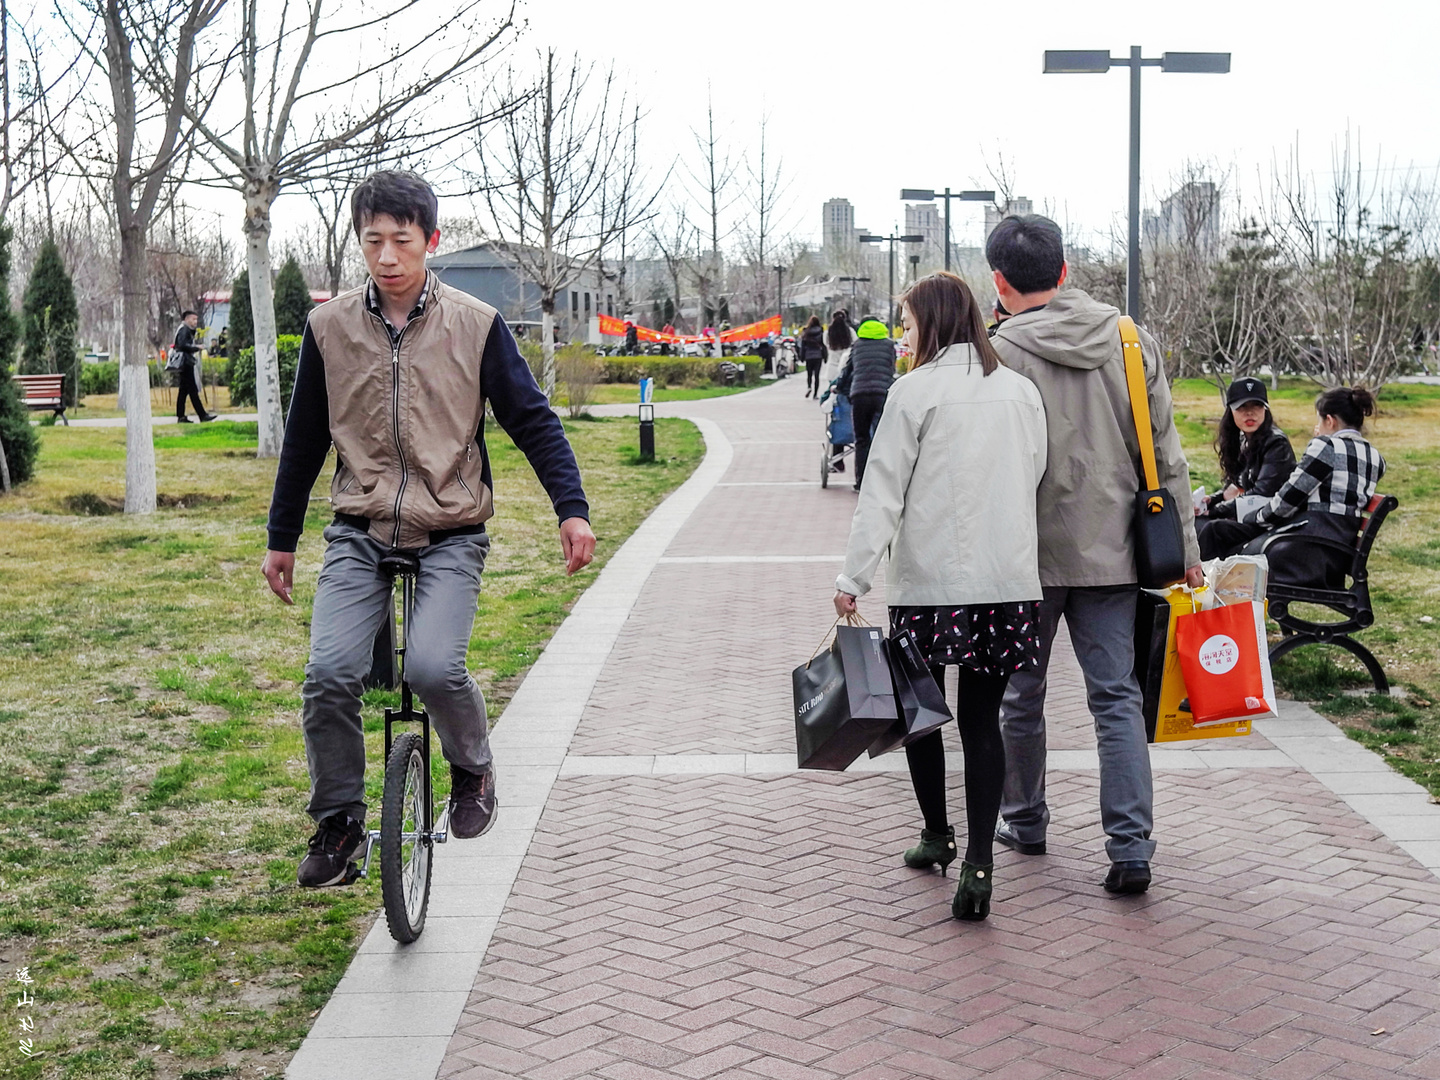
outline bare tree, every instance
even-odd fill
[[[1278,252],[1267,231],[1254,218],[1243,220],[1233,234],[1225,256],[1216,267],[1211,300],[1207,307],[1212,364],[1210,374],[1221,388],[1231,379],[1253,373],[1263,363],[1269,364],[1272,384],[1277,386],[1279,370],[1290,352],[1289,335],[1291,282],[1289,271],[1278,258]]]
[[[81,23],[87,13],[76,9],[58,9],[85,57],[106,76],[110,99],[94,126],[93,137],[66,144],[66,150],[81,164],[87,153],[104,164],[119,245],[119,273],[122,309],[121,402],[126,414],[126,513],[152,513],[156,505],[156,481],[150,405],[146,329],[149,302],[146,239],[163,196],[173,193],[173,174],[187,144],[186,107],[203,108],[195,78],[197,36],[217,18],[226,0],[100,0],[95,16],[102,26],[103,41],[98,51],[93,41],[93,24]],[[102,149],[101,133],[108,131],[113,142]]]
[[[772,276],[770,260],[778,249],[775,234],[780,230],[776,220],[784,211],[784,199],[790,183],[784,172],[784,159],[773,154],[768,137],[768,114],[761,118],[756,160],[745,159],[744,165],[748,181],[745,194],[753,227],[746,230],[746,251],[750,280],[747,284],[753,295],[753,306],[756,312],[766,310],[765,301]]]
[[[1283,171],[1274,169],[1266,225],[1292,275],[1294,312],[1293,357],[1300,370],[1325,385],[1382,385],[1416,358],[1416,329],[1424,322],[1424,294],[1418,286],[1417,250],[1430,242],[1437,222],[1437,180],[1412,170],[1387,171],[1368,167],[1348,135],[1334,150],[1329,183],[1319,189],[1313,178],[1301,172],[1295,151]]]
[[[382,127],[377,127],[364,142],[346,150],[334,168],[321,165],[314,177],[305,183],[305,192],[316,212],[320,226],[316,245],[328,287],[332,296],[339,293],[350,255],[349,249],[353,234],[349,197],[358,179],[381,168],[404,168],[408,140],[395,137]]]
[[[1172,179],[1173,191],[1160,201],[1160,213],[1147,215],[1142,227],[1143,239],[1142,289],[1145,295],[1146,324],[1165,349],[1170,362],[1165,367],[1171,379],[1201,375],[1210,352],[1212,322],[1210,312],[1217,260],[1222,239],[1221,210],[1225,185],[1216,166],[1191,161]]]
[[[723,270],[722,241],[728,239],[732,230],[728,224],[723,229],[721,222],[734,203],[733,182],[739,167],[721,145],[715,129],[713,102],[707,88],[707,115],[704,133],[691,129],[697,150],[693,166],[687,166],[693,196],[700,207],[702,219],[708,226],[708,248],[702,248],[696,263],[696,276],[701,308],[700,319],[714,318],[710,298],[712,290],[718,286]]]
[[[657,219],[651,222],[649,231],[650,241],[664,263],[671,284],[675,323],[682,326],[681,303],[682,279],[692,261],[689,243],[694,231],[688,220],[686,207],[682,205],[672,205],[663,221]]]
[[[497,247],[538,290],[542,317],[543,390],[553,396],[555,379],[554,338],[556,299],[566,285],[598,266],[605,247],[648,215],[653,196],[641,195],[634,118],[612,68],[599,75],[577,56],[559,62],[553,48],[540,55],[542,69],[535,85],[527,88],[525,76],[512,67],[504,84],[492,86],[489,104],[493,115],[502,102],[524,102],[504,114],[501,138],[475,148],[480,168],[473,173],[487,212],[487,227]]]
[[[228,122],[208,117],[181,99],[208,147],[217,182],[241,192],[245,203],[246,261],[255,323],[256,379],[260,457],[278,456],[284,434],[274,314],[270,243],[272,206],[286,184],[302,185],[336,171],[352,174],[372,151],[368,140],[457,77],[475,73],[489,50],[513,30],[513,5],[481,32],[462,31],[457,45],[446,44],[451,31],[468,26],[486,0],[467,0],[440,20],[422,8],[420,0],[386,0],[379,9],[326,16],[324,0],[285,1],[261,10],[260,0],[242,0],[232,51],[216,70],[218,80],[228,78],[231,55],[238,66],[242,114]],[[471,125],[441,118],[408,135],[424,145],[434,146]],[[405,68],[421,73],[411,81],[398,84],[392,73]],[[326,63],[311,65],[318,48],[326,51]],[[345,54],[362,58],[345,64]]]

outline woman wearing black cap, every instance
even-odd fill
[[[1220,459],[1225,486],[1220,499],[1207,498],[1196,522],[1202,560],[1231,555],[1265,531],[1265,527],[1237,520],[1237,498],[1242,495],[1269,498],[1276,494],[1294,469],[1297,460],[1288,438],[1274,423],[1268,407],[1268,392],[1261,381],[1248,377],[1232,381],[1226,396],[1227,409],[1220,423],[1214,445]]]

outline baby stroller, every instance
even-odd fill
[[[835,390],[833,383],[820,402],[826,418],[825,439],[822,446],[821,488],[827,488],[831,473],[843,471],[844,458],[854,453],[854,434],[851,405],[847,396]]]

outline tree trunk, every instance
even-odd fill
[[[284,430],[284,414],[281,400],[273,287],[269,241],[271,229],[270,209],[279,192],[279,184],[272,179],[246,179],[244,193],[246,203],[244,229],[247,241],[247,264],[254,331],[255,385],[259,424],[257,458],[278,458],[282,446]]]
[[[120,272],[122,296],[122,355],[120,369],[120,398],[126,419],[126,464],[125,513],[154,513],[157,500],[156,462],[153,441],[148,362],[145,344],[148,298],[146,283],[146,231],[142,226],[132,224],[121,229]]]
[[[548,398],[553,402],[555,387],[555,353],[554,338],[555,318],[554,311],[555,305],[554,298],[542,298],[541,302],[542,314],[542,329],[543,383],[542,388]]]

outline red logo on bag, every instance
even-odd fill
[[[1240,653],[1238,643],[1227,634],[1215,634],[1206,639],[1200,647],[1198,658],[1202,667],[1211,674],[1222,675],[1231,671],[1238,663]]]

